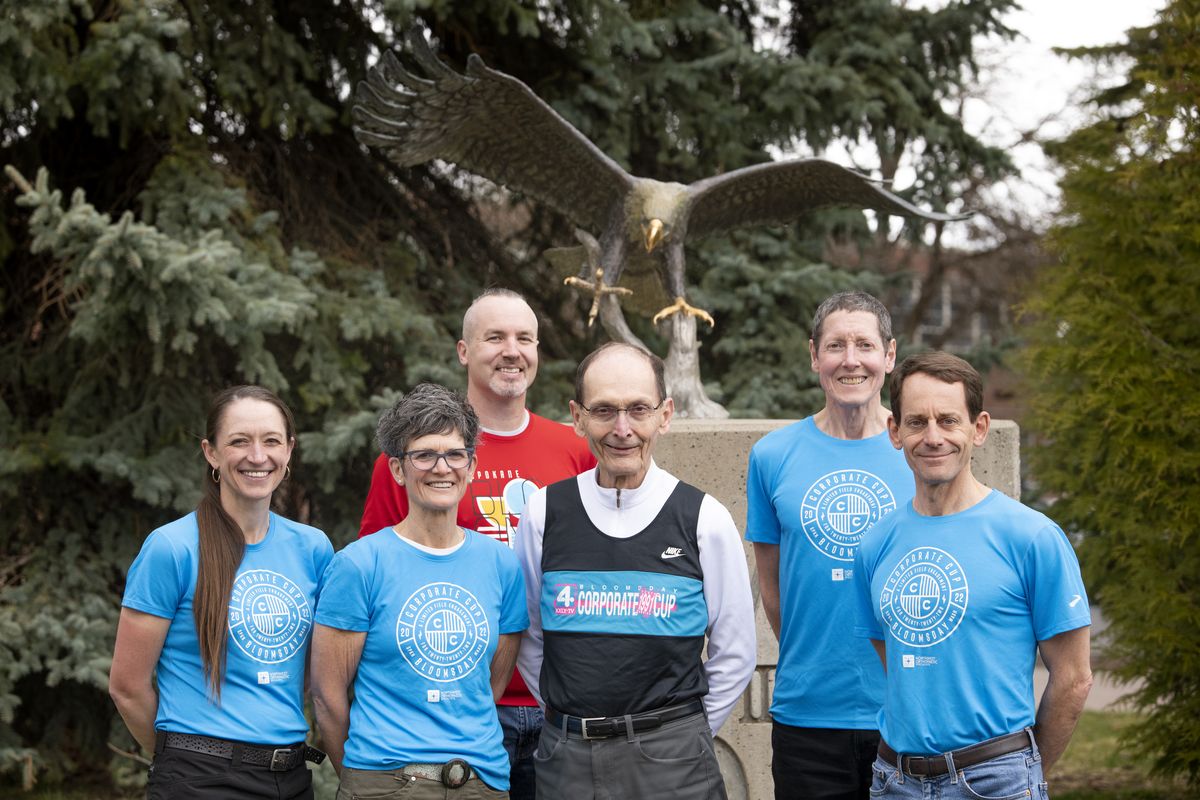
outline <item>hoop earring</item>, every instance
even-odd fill
[[[291,475],[290,465],[285,465],[284,476],[284,480],[290,479]]]
[[[214,483],[220,483],[220,473],[217,468],[213,467],[211,470],[211,478]]]

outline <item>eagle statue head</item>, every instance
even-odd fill
[[[647,253],[652,253],[662,243],[676,241],[682,242],[686,227],[686,213],[689,197],[688,187],[682,184],[644,179],[637,179],[632,190],[627,196],[626,211],[629,239],[634,240],[641,238]]]

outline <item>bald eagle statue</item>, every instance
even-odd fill
[[[676,302],[655,315],[655,322],[678,314],[682,325],[673,325],[673,345],[684,328],[690,329],[694,346],[695,316],[712,325],[713,317],[685,302],[685,242],[745,226],[789,224],[820,206],[848,206],[941,222],[961,217],[922,211],[858,173],[821,159],[797,159],[753,165],[685,185],[632,176],[516,78],[489,68],[473,53],[463,74],[442,63],[430,49],[419,27],[406,36],[412,55],[422,74],[406,70],[389,50],[358,86],[352,120],[358,141],[381,150],[396,164],[405,168],[440,158],[555,208],[574,224],[588,257],[579,263],[579,276],[567,281],[597,293],[592,315],[600,308],[620,317],[615,288],[628,264],[654,257],[668,296]],[[707,399],[700,388],[701,401],[716,408],[692,412],[694,416],[724,416],[723,410]],[[621,316],[618,323],[627,338],[632,335]],[[600,231],[598,241],[585,231]],[[671,393],[681,403],[676,386]]]

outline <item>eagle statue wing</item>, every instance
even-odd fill
[[[395,164],[406,167],[440,158],[553,207],[581,227],[604,230],[614,207],[631,189],[632,177],[515,77],[486,67],[477,55],[470,55],[465,73],[459,73],[436,59],[419,28],[408,33],[412,54],[424,77],[405,69],[390,50],[368,73],[368,79],[358,84],[353,115],[355,136],[364,144],[381,149]]]
[[[819,159],[796,159],[750,166],[702,180],[689,185],[690,200],[687,230],[689,238],[699,238],[744,226],[789,224],[818,208],[832,206],[867,208],[902,216],[911,216],[932,221],[948,221],[964,219],[971,215],[953,215],[924,211],[888,191],[861,174],[831,162]]]

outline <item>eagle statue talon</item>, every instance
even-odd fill
[[[597,268],[594,273],[594,282],[589,282],[577,276],[569,276],[564,279],[564,285],[569,285],[590,292],[594,295],[593,302],[588,317],[588,327],[592,327],[599,312],[600,303],[604,295],[613,294],[627,296],[633,294],[632,290],[623,287],[607,286],[603,284],[604,272],[603,268]]]
[[[715,320],[707,311],[693,306],[687,303],[683,297],[676,297],[674,304],[659,311],[653,318],[653,324],[657,325],[661,320],[678,313],[683,313],[697,318],[707,323],[711,330],[715,325]]]

